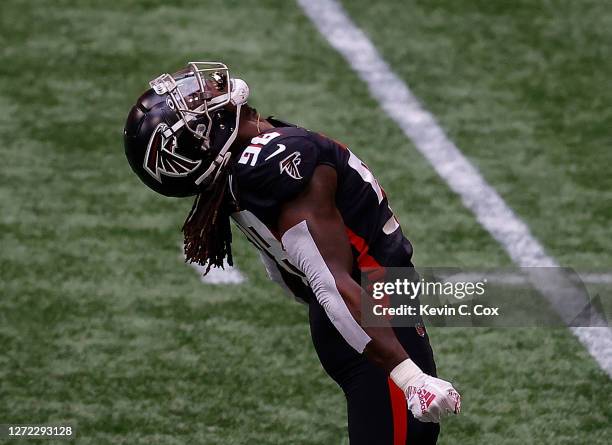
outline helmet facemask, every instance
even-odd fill
[[[221,169],[228,163],[230,156],[229,150],[237,135],[241,106],[247,101],[249,90],[245,82],[240,79],[231,79],[228,68],[225,64],[217,62],[189,62],[186,68],[173,74],[163,74],[150,82],[150,85],[158,95],[166,95],[167,105],[176,112],[178,119],[174,125],[163,130],[165,138],[178,134],[183,127],[193,134],[201,143],[201,149],[214,157],[208,169],[194,181],[197,186],[213,183],[219,175]],[[219,120],[220,113],[213,113],[231,103],[236,106],[235,121],[215,125]],[[210,132],[216,127],[221,129],[224,137],[218,137]],[[224,127],[228,125],[231,127],[229,133]]]

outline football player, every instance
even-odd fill
[[[322,366],[343,390],[347,400],[349,438],[352,445],[435,444],[441,418],[460,411],[460,396],[450,383],[436,377],[436,368],[427,333],[423,327],[370,327],[362,321],[362,298],[368,298],[360,283],[360,272],[368,268],[389,266],[412,268],[412,248],[388,204],[387,196],[366,165],[348,147],[315,132],[269,117],[265,119],[247,103],[249,89],[245,81],[232,77],[223,63],[191,62],[181,72],[158,76],[129,112],[124,132],[125,152],[133,170],[147,186],[166,196],[196,196],[183,228],[186,259],[210,268],[223,266],[225,260],[232,265],[230,220],[234,221],[258,250],[269,276],[297,299],[308,305],[311,335]]]

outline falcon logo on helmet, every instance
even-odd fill
[[[177,141],[175,136],[166,137],[164,133],[168,128],[168,124],[160,123],[154,131],[149,141],[143,164],[144,169],[159,182],[162,182],[161,175],[176,177],[187,176],[199,167],[201,160],[195,161],[180,155],[175,152]]]
[[[130,111],[124,129],[124,144],[126,157],[133,171],[149,188],[163,195],[175,197],[194,196],[203,192],[221,178],[227,170],[231,155],[231,148],[237,138],[242,106],[248,101],[249,89],[245,81],[237,78],[232,78],[226,65],[219,62],[189,62],[186,67],[172,74],[165,73],[149,82],[150,89],[141,95]]]

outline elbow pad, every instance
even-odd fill
[[[296,267],[305,274],[318,302],[321,304],[330,320],[349,345],[360,353],[364,350],[367,344],[371,339],[357,322],[350,312],[336,286],[335,280],[319,251],[308,229],[306,221],[302,221],[285,232],[281,240],[289,258]]]

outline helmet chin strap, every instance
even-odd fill
[[[228,163],[230,159],[232,154],[231,152],[227,152],[224,156],[215,173],[215,175],[212,181],[211,180],[211,184],[214,184],[217,180],[224,169]]]
[[[234,130],[220,151],[216,158],[202,175],[195,180],[195,185],[200,185],[207,178],[214,173],[215,175],[210,183],[211,184],[215,183],[222,171],[228,163],[231,157],[231,152],[228,151],[238,135],[241,108],[243,104],[247,102],[250,92],[248,85],[244,80],[236,78],[231,80],[231,89],[230,93],[225,93],[230,95],[230,102],[236,106],[236,118]],[[212,99],[221,102],[226,100],[225,95]]]
[[[228,150],[236,139],[238,132],[241,108],[244,102],[236,104],[236,119],[234,129],[232,133],[220,151],[215,159],[203,174],[195,180],[195,184],[199,185],[212,174],[215,173],[211,184],[215,182],[223,168],[228,164],[231,154]]]

